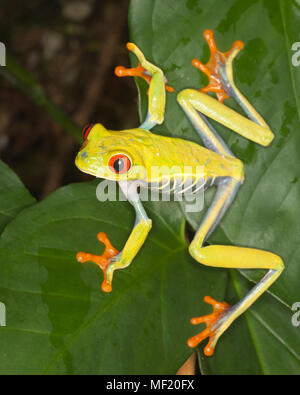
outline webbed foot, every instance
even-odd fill
[[[199,69],[207,75],[209,79],[209,85],[199,90],[205,93],[210,92],[215,92],[219,101],[222,102],[230,96],[230,86],[233,82],[232,77],[232,60],[244,46],[243,42],[239,40],[235,41],[231,49],[226,52],[219,51],[215,42],[212,30],[205,30],[203,34],[208,44],[210,51],[210,60],[205,64],[196,58],[192,60],[192,65]]]
[[[113,258],[120,252],[114,248],[111,243],[107,236],[104,232],[99,232],[97,235],[98,240],[105,245],[105,252],[101,255],[95,255],[88,253],[82,252],[78,252],[76,256],[77,262],[84,263],[88,261],[91,261],[97,264],[103,272],[104,276],[104,279],[101,286],[103,292],[111,292],[112,288],[111,283],[107,277],[107,271],[111,263]]]
[[[204,353],[207,357],[213,355],[215,346],[218,339],[224,330],[222,326],[226,321],[227,316],[230,311],[231,306],[225,302],[218,302],[209,296],[205,296],[204,299],[205,302],[211,304],[213,307],[213,313],[203,316],[191,318],[191,323],[195,325],[202,323],[206,323],[206,328],[201,332],[195,336],[188,339],[188,346],[192,348],[196,347],[203,339],[209,338],[208,342],[204,349]]]
[[[117,66],[115,69],[115,75],[119,77],[131,76],[134,77],[140,77],[144,79],[148,84],[149,86],[151,79],[151,75],[147,69],[141,65],[140,61],[139,60],[137,67],[130,68],[126,68],[122,66]],[[135,44],[131,43],[127,43],[127,49],[131,51],[132,52],[136,53],[136,48]],[[164,76],[165,82],[165,89],[170,93],[174,92],[174,88],[170,87],[172,86],[167,85],[167,80]]]

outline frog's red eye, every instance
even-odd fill
[[[92,123],[87,125],[83,128],[82,133],[82,135],[84,139],[85,140],[86,140],[90,132],[94,125],[94,123],[93,125]]]
[[[119,174],[123,174],[127,172],[130,169],[131,165],[131,161],[128,156],[127,156],[124,154],[115,154],[109,159],[109,163],[108,163],[111,170],[115,173]]]

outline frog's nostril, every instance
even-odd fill
[[[88,153],[85,151],[84,151],[80,152],[80,154],[81,158],[85,158],[84,159],[88,157]]]

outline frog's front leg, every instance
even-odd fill
[[[102,270],[104,275],[104,279],[101,287],[104,292],[110,292],[112,289],[112,282],[114,271],[128,267],[140,249],[147,237],[152,225],[152,221],[148,217],[142,205],[137,190],[139,184],[135,181],[120,181],[119,184],[128,201],[132,204],[135,209],[136,215],[136,219],[134,227],[124,247],[120,253],[112,246],[105,233],[101,232],[98,235],[98,240],[104,243],[106,248],[104,254],[99,256],[82,252],[77,253],[77,260],[82,263],[84,262],[91,261],[97,264]]]
[[[122,66],[117,66],[115,69],[115,73],[118,77],[131,76],[136,76],[141,77],[149,83],[148,98],[148,112],[145,121],[138,127],[149,130],[157,124],[161,124],[164,120],[164,116],[166,99],[166,95],[165,91],[174,92],[173,88],[167,85],[167,80],[162,70],[158,67],[147,60],[141,50],[133,43],[127,43],[127,48],[137,56],[139,62],[137,67],[127,69]]]
[[[128,200],[133,206],[135,210],[136,214],[136,218],[135,222],[134,227],[123,249],[112,261],[107,270],[107,281],[111,283],[113,276],[114,271],[116,270],[125,268],[130,265],[132,261],[135,257],[144,243],[152,226],[152,220],[148,218],[140,199],[137,190],[139,185],[138,181],[119,181],[120,187]]]

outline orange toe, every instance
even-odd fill
[[[137,67],[130,68],[126,68],[123,66],[117,66],[114,71],[116,76],[121,77],[131,76],[132,77],[140,77],[144,79],[149,85],[152,77],[148,74],[146,69],[138,62],[138,63]],[[168,85],[166,80],[165,85],[165,89],[170,93],[174,92],[174,88]],[[129,42],[125,45],[129,51],[133,51],[134,49],[134,44]]]
[[[205,302],[213,306],[213,313],[203,316],[191,318],[191,323],[195,325],[201,323],[205,323],[207,327],[203,331],[196,335],[188,339],[187,343],[189,347],[194,348],[195,347],[206,338],[210,338],[204,350],[204,354],[207,356],[213,355],[214,351],[214,341],[216,333],[218,329],[217,325],[216,325],[219,320],[230,307],[230,305],[225,302],[218,302],[209,296],[205,296],[204,299]]]
[[[104,292],[111,292],[112,288],[111,284],[107,278],[107,270],[112,258],[116,256],[120,252],[114,248],[111,243],[107,236],[104,232],[99,232],[97,235],[98,240],[105,245],[105,252],[101,255],[96,255],[88,253],[83,252],[79,252],[75,255],[78,262],[83,263],[90,261],[96,263],[100,268],[103,272],[104,278],[101,287]]]
[[[126,45],[126,46],[129,51],[133,51],[134,49],[134,44],[130,42],[129,41]]]
[[[148,84],[150,82],[151,78],[150,76],[146,74],[146,70],[144,67],[143,68],[139,62],[137,66],[137,67],[130,68],[126,68],[123,66],[117,66],[115,69],[115,75],[117,75],[119,77],[123,77],[130,76],[135,77],[139,77],[143,78]]]

